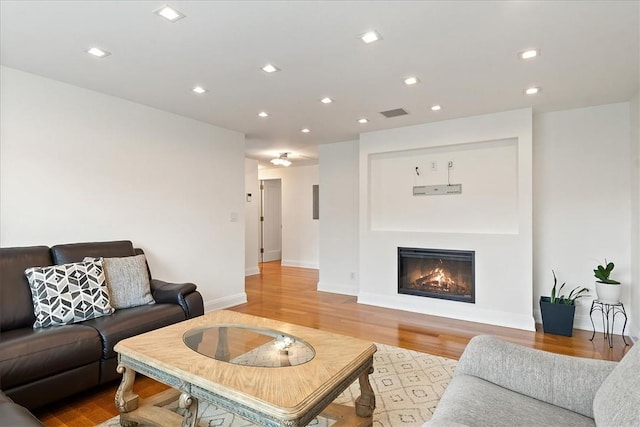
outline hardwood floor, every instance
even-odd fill
[[[572,338],[487,325],[358,304],[355,297],[315,291],[318,278],[318,270],[287,267],[281,267],[279,261],[261,264],[261,274],[247,277],[246,284],[248,303],[230,309],[237,311],[387,344],[457,359],[470,339],[477,334],[492,334],[512,342],[557,353],[597,359],[620,360],[629,348],[624,346],[621,337],[614,336],[614,348],[610,350],[601,334],[597,334],[593,342],[589,341],[592,332],[575,330]],[[66,400],[34,412],[48,426],[70,426],[75,427],[94,426],[118,414],[113,401],[118,384],[114,383],[94,390],[81,397]],[[143,399],[168,388],[148,378],[141,377],[136,380],[135,390]]]

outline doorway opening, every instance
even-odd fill
[[[261,197],[260,202],[260,256],[259,258],[261,263],[281,260],[282,256],[282,223],[281,200],[281,179],[266,179],[260,181],[260,190]]]

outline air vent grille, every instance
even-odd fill
[[[401,108],[396,108],[398,109],[394,109],[380,112],[380,114],[381,114],[387,118],[397,117],[400,116],[407,115],[408,113],[405,109]]]

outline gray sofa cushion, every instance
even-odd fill
[[[538,350],[507,342],[491,336],[477,336],[472,339],[467,347],[456,368],[456,375],[472,375],[491,382],[505,388],[589,417],[593,417],[593,399],[601,384],[617,365],[613,362],[566,356]]]
[[[632,348],[613,371],[605,380],[597,392],[593,402],[594,417],[598,426],[635,427],[640,426],[640,345],[636,344]]]
[[[594,421],[590,418],[548,403],[517,393],[476,377],[467,375],[457,375],[449,383],[433,417],[428,424],[431,427],[437,427],[464,425],[469,426],[545,426],[595,426]]]

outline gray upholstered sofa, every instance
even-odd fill
[[[640,345],[633,346],[619,363],[560,355],[508,343],[491,336],[477,336],[470,341],[457,366],[455,374],[442,397],[431,420],[424,425],[431,427],[456,426],[613,426],[617,427],[640,426]]]

